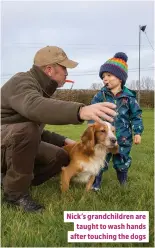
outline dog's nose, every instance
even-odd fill
[[[111,143],[114,144],[115,144],[117,140],[115,139],[117,138],[110,138]]]

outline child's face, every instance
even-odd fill
[[[121,89],[121,83],[122,81],[118,78],[112,74],[108,72],[104,72],[102,76],[103,78],[103,82],[105,86],[109,89],[113,89],[120,86]]]

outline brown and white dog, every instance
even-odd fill
[[[62,167],[61,178],[61,191],[64,192],[68,190],[71,179],[76,182],[86,183],[86,191],[90,190],[94,181],[96,175],[99,173],[100,169],[104,167],[104,161],[107,153],[110,152],[114,154],[118,153],[118,147],[117,140],[115,134],[115,129],[109,122],[104,122],[103,124],[95,123],[89,126],[84,132],[81,138],[81,141],[71,145],[67,145],[63,148],[69,153],[70,159],[70,164],[66,167]]]

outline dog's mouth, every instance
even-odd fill
[[[108,148],[114,148],[118,146],[118,143],[116,139],[113,139],[109,141]]]
[[[114,148],[118,146],[117,142],[116,144],[113,145],[109,145],[108,148]]]
[[[114,148],[118,146],[117,140],[115,143],[107,142],[109,143],[104,142],[100,142],[96,144],[101,145],[104,147],[110,148]]]

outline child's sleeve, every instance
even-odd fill
[[[92,98],[91,103],[92,104],[103,102],[103,95],[101,91],[100,91]],[[89,124],[93,124],[95,122],[93,120],[89,120],[87,123]]]
[[[130,115],[132,127],[134,134],[134,135],[138,134],[141,135],[144,129],[142,117],[142,110],[141,110],[139,105],[136,99],[135,98],[131,98],[130,101]]]

